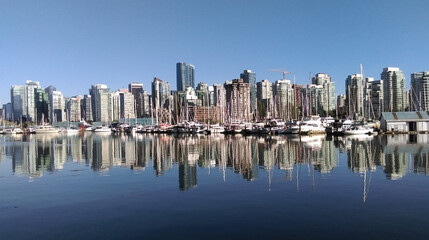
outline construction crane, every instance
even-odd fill
[[[286,74],[288,74],[292,73],[284,70],[272,69],[268,69],[268,71],[273,72],[281,72],[283,75],[283,80],[287,79],[286,78]]]

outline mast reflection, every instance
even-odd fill
[[[186,191],[197,187],[198,169],[218,169],[224,181],[228,181],[226,172],[232,172],[249,181],[257,179],[261,171],[267,172],[271,179],[271,171],[283,172],[287,181],[298,179],[300,165],[326,175],[339,165],[339,155],[345,153],[347,160],[347,165],[350,170],[361,175],[376,171],[379,166],[388,179],[395,180],[400,179],[409,172],[428,175],[429,171],[429,135],[405,135],[348,137],[328,139],[324,136],[265,136],[219,135],[207,136],[201,135],[185,136],[137,134],[133,135],[110,135],[86,134],[73,136],[36,134],[36,135],[3,136],[0,151],[3,160],[5,155],[12,160],[12,172],[16,176],[41,177],[46,172],[54,172],[63,168],[68,163],[76,163],[85,164],[95,171],[107,171],[113,167],[126,167],[136,171],[153,168],[155,176],[160,176],[172,169],[177,167],[179,189]]]

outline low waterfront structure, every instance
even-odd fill
[[[380,121],[380,127],[383,132],[397,132],[404,133],[417,132],[421,133],[424,132],[429,132],[429,113],[424,111],[418,111],[416,112],[383,112]]]

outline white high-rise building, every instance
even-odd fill
[[[347,113],[348,117],[356,118],[363,117],[364,111],[363,112],[364,98],[364,82],[363,75],[361,74],[352,74],[354,75],[349,75],[346,80],[346,96],[347,100],[346,104],[347,108]]]
[[[292,109],[295,108],[294,103],[294,91],[291,84],[290,80],[282,79],[284,80],[280,80],[276,81],[273,87],[273,92],[275,100],[275,106],[276,106],[274,110],[275,111],[273,117],[280,118],[284,120],[290,119],[292,116]]]
[[[403,73],[399,68],[395,67],[386,67],[381,74],[381,80],[383,80],[383,87],[384,111],[389,112],[395,112],[404,111],[408,108],[407,95],[405,87],[405,77]]]
[[[27,80],[26,83],[27,104],[27,120],[36,121],[36,112],[35,93],[35,89],[40,89],[40,83],[35,81]]]
[[[92,103],[93,119],[95,121],[104,122],[106,123],[112,121],[112,109],[111,94],[109,88],[107,88],[107,85],[101,84],[95,84],[97,85],[92,85],[90,91]]]
[[[264,110],[261,108],[265,108],[266,113],[267,113],[271,112],[269,111],[273,105],[273,88],[272,83],[268,81],[270,80],[265,79],[260,82],[257,83],[257,106],[258,109],[259,115],[258,117],[262,115],[260,111]],[[258,107],[261,103],[262,105],[258,108]],[[262,116],[265,117],[271,117],[269,116]]]
[[[312,84],[319,86],[322,86],[322,90],[320,91],[320,95],[318,99],[317,100],[317,105],[320,106],[318,113],[323,116],[328,116],[331,112],[335,110],[335,83],[334,83],[329,75],[325,73],[318,73],[312,79]]]

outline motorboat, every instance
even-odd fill
[[[79,133],[79,130],[75,128],[71,127],[66,129],[65,128],[65,133],[68,135],[76,134]]]
[[[343,128],[342,132],[343,132],[344,135],[357,135],[372,134],[374,131],[374,129],[370,127],[367,127],[363,125],[353,125],[347,128]]]
[[[211,133],[223,133],[225,132],[225,128],[222,126],[218,124],[214,124],[216,125],[210,125],[210,129]]]
[[[96,133],[110,133],[112,132],[111,128],[110,128],[106,126],[99,126],[95,128],[94,128],[93,132]]]
[[[21,128],[15,127],[11,128],[8,128],[3,130],[3,134],[23,134],[24,132]]]
[[[50,125],[41,125],[39,126],[35,129],[35,133],[37,134],[46,133],[59,133],[60,131],[61,130]]]
[[[322,134],[326,133],[326,129],[323,125],[320,117],[316,115],[314,115],[304,119],[303,121],[299,122],[298,121],[296,125],[291,125],[288,129],[284,130],[284,133],[295,134]]]

